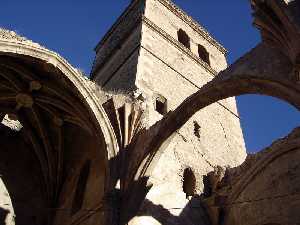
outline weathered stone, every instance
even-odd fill
[[[254,225],[279,224],[295,225],[299,223],[300,202],[298,198],[300,188],[299,163],[299,129],[294,130],[288,137],[278,140],[261,152],[247,157],[234,98],[227,98],[246,93],[264,94],[280,98],[300,109],[299,67],[300,40],[299,3],[295,1],[272,1],[252,0],[256,26],[261,30],[263,42],[228,68],[225,55],[226,51],[205,29],[168,0],[134,0],[97,46],[91,81],[57,54],[46,49],[10,31],[0,29],[0,75],[1,79],[0,114],[0,143],[0,224],[18,225],[37,224],[59,225],[70,224],[96,225],[105,224],[123,225],[152,224]]]

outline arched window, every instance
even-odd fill
[[[183,44],[186,48],[190,49],[190,39],[186,32],[184,30],[180,29],[179,30],[177,33],[178,35],[178,41]]]
[[[203,46],[199,44],[198,47],[198,54],[201,59],[209,65],[210,65],[209,53],[207,51]]]
[[[184,170],[183,177],[183,191],[186,195],[187,200],[190,197],[194,196],[196,193],[196,178],[191,168],[187,168]]]
[[[85,163],[81,169],[79,176],[75,193],[72,205],[72,209],[71,211],[72,215],[73,215],[79,211],[82,207],[84,199],[84,196],[88,179],[89,173],[90,173],[90,169],[91,161],[89,160],[85,162]]]

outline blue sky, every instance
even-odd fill
[[[1,1],[0,26],[9,29],[13,30],[59,53],[75,66],[89,73],[94,55],[93,49],[97,43],[128,4],[131,0],[92,0],[88,1],[70,0],[59,0],[45,1],[29,0],[25,1]],[[230,64],[257,44],[260,40],[260,36],[256,29],[252,27],[252,21],[249,1],[245,0],[228,0],[224,1],[198,0],[173,0],[176,3],[201,24],[218,40],[229,50],[228,61]],[[291,106],[274,98],[262,96],[246,95],[237,98],[238,107],[240,112],[241,122],[248,151],[253,152],[261,149],[267,146],[274,140],[280,137],[287,135],[292,129],[300,124],[300,118],[297,110]]]

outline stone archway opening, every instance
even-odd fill
[[[91,111],[80,91],[56,66],[38,59],[23,55],[5,54],[1,53],[0,58],[0,114],[2,123],[0,125],[0,172],[4,191],[0,193],[0,200],[4,196],[9,195],[5,204],[0,201],[0,207],[10,212],[7,216],[15,225],[38,224],[52,224],[71,223],[75,217],[83,217],[99,205],[104,193],[106,166],[105,160],[106,144],[102,133],[98,137],[99,129]],[[89,174],[84,180],[86,184],[81,191],[79,200],[75,196],[74,187],[78,181],[83,165],[91,159]],[[95,216],[103,215],[101,210]],[[76,206],[76,210],[72,210],[72,204]],[[6,208],[1,205],[10,204]],[[74,201],[80,201],[77,205]]]

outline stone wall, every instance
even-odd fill
[[[105,91],[113,91],[127,93],[134,92],[136,97],[140,95],[146,104],[148,128],[163,117],[155,110],[156,98],[161,97],[167,99],[167,111],[173,110],[188,97],[212,79],[219,72],[227,68],[226,55],[226,50],[202,27],[170,1],[162,0],[147,0],[145,1],[132,1],[131,4],[96,48],[97,54],[92,75],[97,84]],[[197,113],[182,129],[178,130],[169,146],[154,167],[150,181],[153,185],[140,211],[140,215],[147,221],[147,216],[151,216],[161,223],[166,224],[175,224],[181,221],[184,224],[192,224],[196,221],[203,221],[199,224],[208,224],[208,219],[204,211],[198,209],[202,207],[199,201],[199,197],[203,192],[204,185],[203,176],[213,170],[215,166],[233,167],[241,164],[246,157],[246,153],[236,105],[234,98],[229,98],[212,105]],[[186,168],[190,168],[196,178],[194,194],[190,202],[183,190],[183,174]],[[185,48],[182,44],[177,41],[177,31],[182,28],[190,38],[190,49]],[[198,45],[202,46],[209,52],[210,65],[199,58],[198,53]],[[135,217],[132,223],[137,224],[142,222]],[[125,30],[131,30],[131,35],[125,36]],[[131,20],[137,21],[133,30]],[[120,46],[114,50],[111,49],[116,45]],[[152,218],[150,224],[154,223]],[[109,50],[109,54],[105,53]]]
[[[144,8],[144,1],[136,1],[134,4],[130,4],[124,12],[118,19],[115,23],[95,48],[96,54],[91,74],[92,79],[93,78],[102,74],[104,74],[98,71],[103,69],[110,64],[110,67],[118,67],[117,62],[119,63],[123,61],[122,58],[122,54],[128,54],[134,49],[128,48],[127,50],[126,45],[133,44],[132,48],[136,47],[135,43],[139,40],[140,32],[138,32],[136,37],[134,30],[138,27]],[[111,75],[105,73],[105,76]],[[121,57],[121,59],[118,59],[118,56]],[[111,57],[114,56],[114,58]]]
[[[283,224],[290,225],[299,224],[300,218],[299,214],[300,202],[299,198],[300,178],[299,174],[300,170],[299,161],[300,153],[299,149],[300,141],[300,129],[296,128],[286,137],[276,140],[270,146],[255,154],[248,155],[246,160],[241,166],[234,168],[228,168],[225,170],[219,168],[208,175],[210,193],[205,201],[213,225],[225,224],[226,225],[236,224],[255,225],[277,224],[279,225]]]
[[[140,25],[133,29],[128,37],[127,35],[125,42],[119,43],[119,47],[115,50],[113,54],[107,58],[105,58],[105,63],[94,72],[98,75],[97,76],[95,81],[105,90],[108,91],[117,90],[118,92],[127,91],[135,86],[135,77],[138,58],[140,44],[141,34],[141,27]],[[101,53],[102,49],[101,48],[99,55],[102,57]],[[101,63],[99,60],[97,63]]]
[[[208,224],[209,222],[197,196],[191,199],[187,198],[183,190],[183,173],[186,168],[191,168],[196,178],[196,195],[202,195],[204,187],[203,177],[216,166],[233,167],[242,163],[246,156],[244,142],[234,97],[212,105],[197,113],[184,127],[179,130],[166,150],[154,168],[150,181],[153,185],[141,210],[141,218],[132,220],[132,224],[139,224],[143,221],[147,221],[151,224],[196,224]],[[226,61],[224,53],[208,41],[174,13],[159,1],[149,0],[146,4],[145,16],[147,21],[143,23],[141,48],[139,60],[136,85],[147,98],[150,115],[150,125],[163,117],[154,110],[155,97],[159,95],[166,98],[168,110],[174,110],[183,101],[214,77],[213,71],[217,72],[226,68]],[[196,58],[198,43],[205,46],[211,57],[211,68],[207,65],[203,65],[200,59]],[[176,41],[179,28],[185,30],[191,39],[191,52]]]
[[[181,28],[189,35],[191,44],[191,51],[194,55],[198,55],[198,44],[200,44],[206,48],[210,52],[211,65],[214,70],[219,71],[227,67],[226,57],[225,59],[226,50],[215,40],[211,37],[207,31],[184,12],[175,5],[171,1],[161,0],[147,0],[146,2],[145,17],[147,18],[169,35],[173,38],[177,40],[177,31]]]

